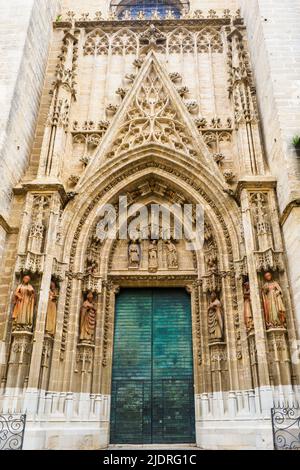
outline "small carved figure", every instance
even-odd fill
[[[247,281],[243,284],[244,304],[244,320],[246,327],[247,332],[249,332],[253,330],[254,326],[253,319],[253,315],[251,302],[250,291],[250,286],[248,281]]]
[[[94,341],[95,330],[96,322],[96,310],[94,300],[94,296],[92,292],[88,292],[86,299],[83,304],[80,311],[80,337],[79,335],[80,342],[88,342],[90,343]]]
[[[30,283],[31,279],[29,275],[25,275],[22,280],[22,282],[17,288],[14,295],[14,307],[12,315],[15,325],[29,326],[30,328],[33,324],[33,322],[35,299],[35,291],[33,287]]]
[[[149,270],[152,271],[157,269],[158,267],[158,252],[157,241],[155,240],[150,240],[149,249],[148,248],[149,264]]]
[[[178,256],[176,247],[172,241],[170,240],[168,240],[166,244],[167,250],[167,257],[168,267],[171,268],[178,268]]]
[[[273,278],[272,273],[266,272],[264,276],[265,283],[262,290],[263,305],[266,327],[268,328],[266,329],[279,327],[284,328],[286,327],[286,310],[283,301],[283,295],[282,290],[278,282],[274,281]]]
[[[86,270],[87,274],[93,274],[97,272],[98,267],[98,263],[92,257],[88,257],[86,261]]]
[[[129,266],[132,267],[139,267],[140,261],[140,253],[139,246],[136,241],[132,241],[129,246],[128,252],[129,258]]]
[[[224,326],[223,309],[222,305],[215,292],[211,293],[211,302],[208,308],[208,328],[210,340],[213,341],[219,342],[223,341],[224,335]]]
[[[46,324],[45,330],[48,335],[54,336],[56,328],[57,308],[58,295],[58,291],[56,283],[52,280],[50,285],[49,296],[47,311]]]

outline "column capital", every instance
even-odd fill
[[[240,198],[241,194],[244,189],[251,191],[252,190],[266,190],[275,189],[277,184],[277,179],[272,176],[263,176],[259,175],[261,176],[252,176],[241,178],[238,182],[235,193],[236,193],[236,196]]]

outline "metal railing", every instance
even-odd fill
[[[26,421],[26,415],[16,414],[0,414],[0,450],[22,450],[25,427]]]
[[[271,409],[272,423],[273,434],[274,450],[300,450],[300,409],[299,405],[293,407],[277,406]]]

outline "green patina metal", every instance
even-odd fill
[[[117,296],[116,309],[112,385],[111,428],[111,443],[145,444],[152,443],[195,443],[195,436],[192,343],[190,298],[184,289],[125,289]]]

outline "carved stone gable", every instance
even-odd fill
[[[107,160],[119,157],[129,151],[142,148],[149,145],[157,145],[190,158],[205,159],[205,164],[210,167],[215,174],[216,170],[204,143],[182,97],[176,88],[167,71],[157,58],[155,52],[150,51],[134,79],[130,89],[118,107],[99,150],[93,159],[93,164],[88,167],[82,182],[95,173]]]
[[[176,109],[164,84],[158,74],[155,64],[151,64],[147,75],[143,81],[130,106],[127,113],[125,122],[121,128],[118,136],[114,141],[111,150],[107,155],[108,159],[117,156],[128,150],[153,142],[184,153],[193,156],[197,156],[197,150],[195,149],[192,137],[182,123],[179,114]]]

